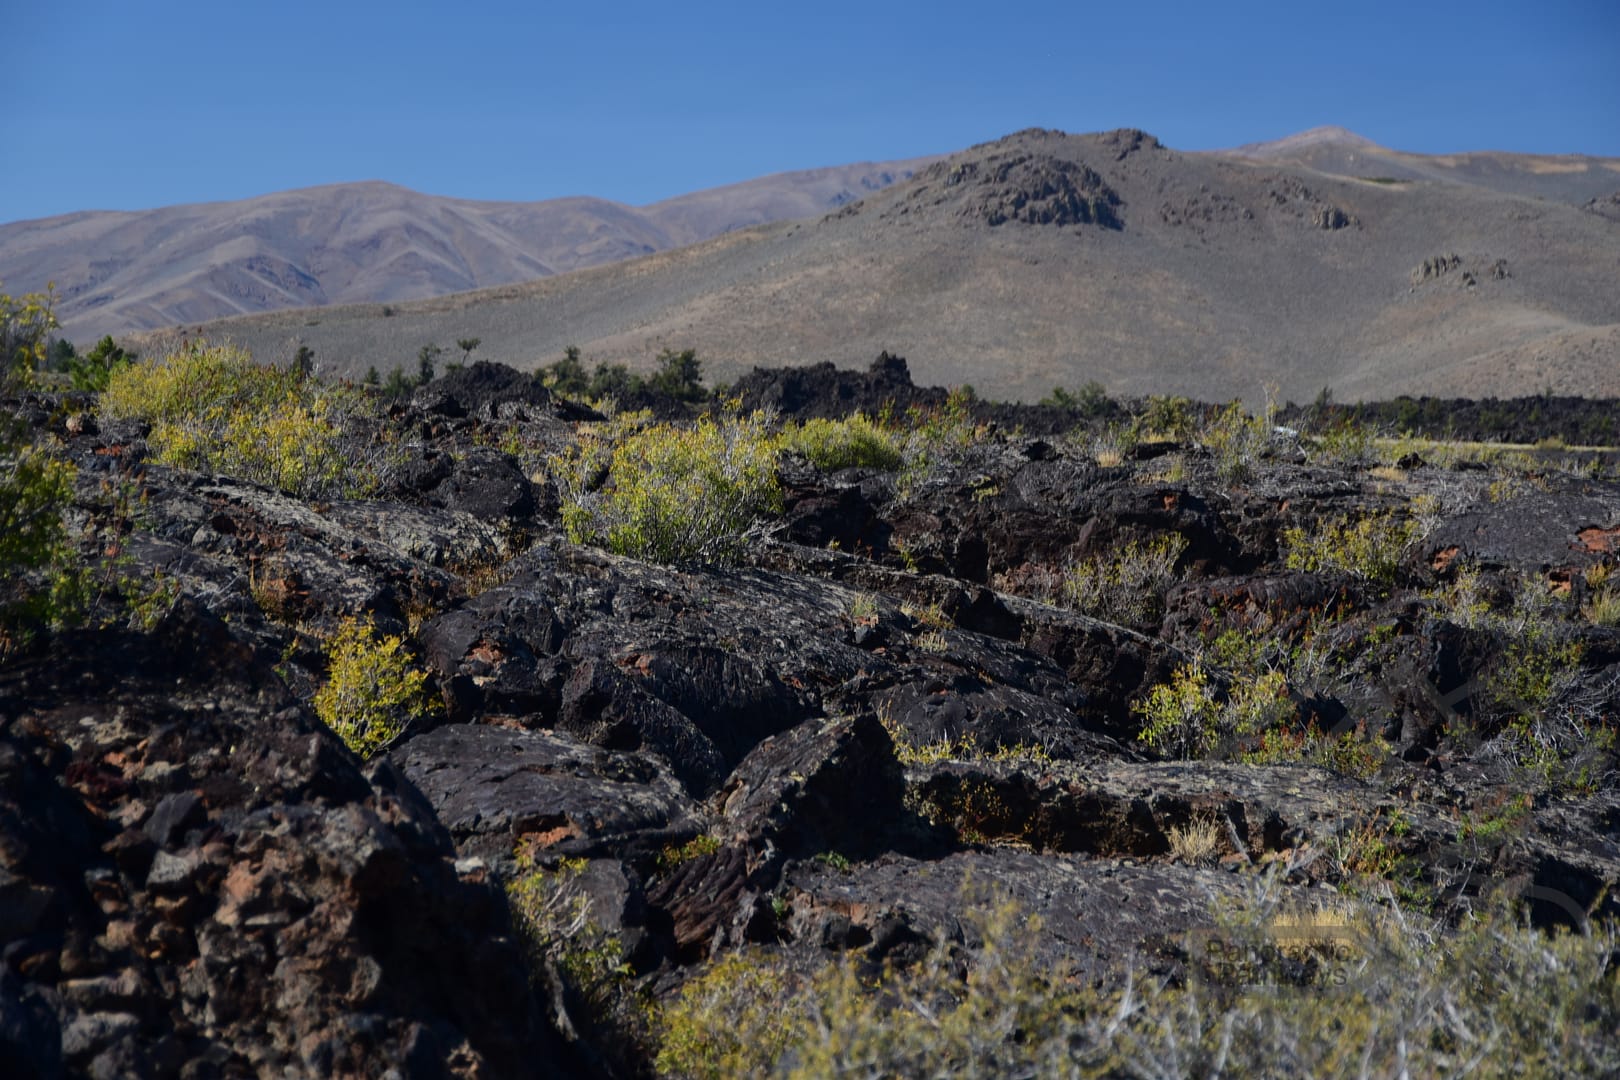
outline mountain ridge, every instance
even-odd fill
[[[1328,386],[1346,400],[1406,394],[1509,396],[1543,392],[1620,396],[1620,301],[1608,286],[1620,251],[1617,223],[1598,210],[1527,194],[1541,175],[1494,168],[1461,181],[1332,175],[1293,161],[1177,151],[1138,130],[1086,135],[1030,130],[971,148],[816,220],[777,223],[625,262],[519,285],[401,305],[386,319],[376,306],[288,312],[233,320],[204,328],[274,358],[306,344],[340,375],[409,365],[421,344],[479,336],[482,357],[532,368],[577,345],[593,358],[648,368],[662,348],[697,348],[716,380],[731,380],[752,366],[824,362],[861,366],[884,349],[908,356],[921,379],[1022,401],[1095,379],[1114,392],[1259,399],[1270,385],[1283,396],[1306,401]]]
[[[352,302],[392,303],[524,280],[689,244],[726,231],[828,210],[901,178],[931,157],[779,173],[635,206],[589,196],[570,196],[538,202],[484,201],[425,194],[382,179],[311,186],[248,198],[132,211],[86,211],[0,225],[0,279],[16,292],[57,284],[64,333],[79,340],[275,309]]]

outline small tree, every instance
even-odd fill
[[[64,338],[57,338],[51,342],[48,351],[48,356],[45,365],[46,370],[54,372],[64,372],[68,370],[71,363],[78,358],[76,348],[72,342]]]
[[[573,397],[583,396],[589,391],[590,380],[584,368],[579,347],[571,345],[565,348],[564,357],[550,366],[550,381],[552,389],[558,393]]]
[[[417,383],[397,365],[391,371],[382,388],[383,395],[393,399],[408,397]]]
[[[701,364],[694,349],[678,351],[666,348],[658,356],[659,370],[649,381],[650,389],[684,401],[700,401],[706,398],[707,394],[702,385]]]
[[[74,390],[104,392],[114,374],[133,364],[137,358],[137,354],[125,350],[116,344],[111,336],[104,336],[90,352],[82,356],[73,356],[65,366]]]
[[[639,377],[629,372],[625,365],[599,362],[594,371],[587,394],[591,399],[600,399],[610,397],[621,398],[639,391],[643,385]]]
[[[417,381],[417,385],[425,385],[433,380],[435,376],[435,361],[441,355],[443,350],[434,343],[428,343],[419,350],[418,359],[419,363]]]
[[[314,374],[314,351],[305,344],[299,343],[292,362],[292,370],[301,378],[308,378]]]
[[[457,344],[458,348],[462,349],[464,353],[464,363],[470,363],[470,358],[471,354],[481,343],[481,339],[476,337],[458,339]]]

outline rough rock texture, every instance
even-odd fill
[[[318,1075],[374,1073],[386,1065],[411,1075],[511,1074],[537,1060],[570,1067],[537,1009],[500,890],[483,869],[459,863],[449,837],[422,796],[386,761],[365,770],[208,612],[183,604],[150,636],[111,633],[61,640],[50,662],[20,664],[0,676],[0,890],[4,893],[5,995],[19,1026],[7,1025],[5,1052],[24,1075],[86,1074],[99,1076]]]
[[[1593,198],[1583,205],[1583,209],[1616,222],[1620,224],[1620,191],[1604,196]]]
[[[1010,151],[990,154],[980,160],[939,162],[922,171],[909,198],[911,202],[952,203],[961,218],[995,227],[1013,222],[1039,226],[1068,226],[1095,225],[1116,230],[1125,227],[1117,210],[1123,204],[1119,195],[1095,170],[1084,164],[1040,152]],[[1131,150],[1121,150],[1121,159]]]
[[[483,361],[454,370],[418,389],[413,396],[412,405],[426,413],[455,418],[477,415],[484,419],[504,418],[523,410],[541,411],[552,402],[552,395],[537,375],[520,373],[506,366]]]
[[[611,1046],[557,957],[526,967],[501,887],[522,864],[561,873],[586,925],[617,937],[630,986],[666,999],[707,959],[746,944],[801,972],[852,952],[873,970],[968,933],[965,909],[1010,901],[1045,916],[1036,954],[1064,977],[1106,979],[1132,968],[1175,977],[1219,908],[1264,886],[1298,903],[1343,892],[1395,897],[1453,920],[1498,893],[1524,900],[1537,923],[1577,926],[1620,912],[1620,812],[1605,735],[1620,716],[1620,632],[1596,614],[1620,554],[1620,484],[1578,454],[1391,468],[1333,461],[1308,438],[1267,447],[1243,484],[1221,483],[1210,447],[1161,439],[1101,465],[1087,435],[1059,439],[981,417],[902,475],[781,459],[785,511],[739,565],[662,567],[569,543],[554,530],[557,493],[535,462],[577,437],[563,408],[528,379],[476,366],[382,418],[401,455],[379,498],[307,503],[254,485],[151,465],[139,426],[71,419],[90,400],[34,395],[17,410],[59,438],[81,471],[71,517],[105,577],[110,626],[50,636],[0,672],[0,1056],[19,1075],[633,1075],[635,1047]],[[364,767],[313,717],[309,700],[328,675],[321,637],[351,615],[402,637],[439,707]],[[755,373],[738,386],[747,401],[800,417],[944,402],[887,355],[863,375],[823,368]],[[1055,603],[1072,568],[1171,536],[1185,543],[1173,576],[1122,624]],[[1158,690],[1185,682],[1195,672],[1201,759],[1147,737]],[[1387,514],[1420,522],[1385,574],[1368,574],[1341,526]],[[175,595],[143,632],[121,606],[123,572],[161,572]],[[1282,683],[1265,730],[1242,730],[1226,711],[1277,671]],[[146,494],[139,516],[108,494],[122,484]]]
[[[857,950],[874,965],[917,959],[936,940],[964,941],[963,906],[990,907],[1006,901],[1043,914],[1042,929],[1030,944],[1036,961],[1084,978],[1114,975],[1117,956],[1111,943],[1129,939],[1138,944],[1137,961],[1153,973],[1172,973],[1180,964],[1187,932],[1213,927],[1212,907],[1243,895],[1243,882],[1232,875],[1206,870],[1173,870],[1113,859],[1075,859],[1002,849],[958,853],[926,862],[892,854],[847,871],[819,863],[800,864],[789,876],[785,892],[792,906],[788,924],[795,938],[834,950]]]
[[[746,410],[771,409],[794,419],[837,418],[859,411],[873,416],[888,404],[901,411],[912,405],[938,406],[943,404],[947,395],[938,388],[918,388],[912,384],[906,359],[884,352],[863,372],[840,368],[830,362],[803,368],[756,368],[736,382],[731,389]]]
[[[697,808],[657,760],[599,749],[559,734],[482,725],[449,725],[412,739],[393,755],[393,761],[436,808],[440,821],[450,830],[463,854],[478,856],[497,868],[510,869],[512,853],[526,838],[570,858],[654,853],[665,844],[689,841],[702,827]]]
[[[1587,485],[1571,485],[1555,491],[1530,490],[1501,502],[1485,502],[1443,522],[1432,536],[1433,548],[1487,565],[1542,572],[1563,568],[1584,570],[1615,550],[1614,537],[1620,535],[1620,506],[1616,506],[1612,484],[1598,483]]]

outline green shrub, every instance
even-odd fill
[[[1163,722],[1177,710],[1202,718],[1207,713],[1210,721],[1199,728],[1201,752],[1253,764],[1311,764],[1363,779],[1374,775],[1389,761],[1390,747],[1360,730],[1325,732],[1314,721],[1301,723],[1289,692],[1290,686],[1307,687],[1320,676],[1327,659],[1323,651],[1321,618],[1312,618],[1294,641],[1285,636],[1228,630],[1205,642],[1199,659],[1222,673],[1234,691],[1221,698],[1207,679],[1194,689],[1180,672],[1138,708],[1138,714]],[[1377,630],[1366,639],[1369,643],[1380,635]]]
[[[315,695],[314,706],[319,718],[359,756],[369,757],[397,740],[413,722],[431,713],[431,704],[425,691],[426,675],[414,666],[399,636],[377,637],[371,622],[349,617],[324,643],[328,678]]]
[[[1306,571],[1340,571],[1385,589],[1394,585],[1399,564],[1409,547],[1420,538],[1420,528],[1413,522],[1386,511],[1353,520],[1345,519],[1321,523],[1311,532],[1297,526],[1284,531],[1283,542],[1286,564],[1290,569]]]
[[[1515,640],[1510,641],[1487,680],[1487,695],[1502,711],[1516,720],[1529,721],[1546,710],[1571,689],[1578,678],[1583,651],[1580,642],[1559,639],[1551,625],[1537,621],[1529,624]]]
[[[1222,694],[1197,658],[1178,667],[1169,682],[1153,688],[1148,697],[1131,708],[1144,722],[1138,738],[1163,755],[1189,759],[1203,756],[1220,749],[1240,749],[1256,745],[1294,716],[1296,710],[1288,697],[1286,679],[1281,672],[1271,671],[1257,677],[1237,680]]]
[[[1320,432],[1307,444],[1310,459],[1313,464],[1359,466],[1371,460],[1374,446],[1373,433],[1370,428],[1347,415]],[[1411,451],[1408,447],[1392,458],[1391,463]]]
[[[1500,725],[1484,747],[1484,755],[1508,762],[1520,784],[1559,793],[1591,794],[1604,785],[1616,768],[1615,752],[1620,743],[1620,733],[1604,703],[1605,691],[1583,688],[1581,677],[1582,645],[1562,637],[1552,622],[1532,620],[1509,642],[1485,681],[1486,715]]]
[[[1213,745],[1219,736],[1222,713],[1207,673],[1196,659],[1177,668],[1169,682],[1154,687],[1147,698],[1133,705],[1131,710],[1143,720],[1138,738],[1163,755],[1191,759],[1200,756]]]
[[[787,428],[782,439],[787,449],[800,453],[820,469],[830,472],[853,467],[892,471],[900,468],[905,463],[901,440],[893,433],[882,428],[859,412],[844,420],[810,419],[801,426]]]
[[[11,417],[0,414],[0,657],[26,645],[38,630],[59,627],[73,621],[83,607],[85,583],[63,514],[73,496],[76,470],[15,429]]]
[[[1039,921],[1010,907],[970,907],[962,916],[964,936],[983,943],[972,951],[942,943],[915,966],[866,976],[852,964],[834,963],[812,978],[793,978],[753,956],[722,958],[695,980],[666,1014],[659,1072],[678,1077],[1145,1076],[1612,1076],[1620,1069],[1620,987],[1610,958],[1620,939],[1614,925],[1595,926],[1589,935],[1539,932],[1508,912],[1492,910],[1450,933],[1406,913],[1351,901],[1291,911],[1263,892],[1226,912],[1213,930],[1189,936],[1188,978],[1069,978],[1034,955]]]
[[[1157,437],[1182,442],[1190,438],[1198,426],[1195,408],[1190,399],[1180,396],[1154,395],[1147,400],[1144,411],[1136,417],[1133,425],[1143,438]]]
[[[105,417],[139,417],[153,425],[148,443],[158,461],[178,468],[219,472],[309,498],[368,493],[379,481],[373,462],[356,462],[344,434],[351,416],[372,409],[363,393],[345,387],[327,386],[294,370],[256,364],[241,350],[194,341],[154,363],[128,366],[111,373],[99,407]]]
[[[1061,599],[1068,607],[1095,618],[1135,625],[1151,623],[1161,617],[1164,594],[1178,579],[1175,566],[1188,544],[1179,534],[1170,534],[1144,544],[1134,540],[1127,543],[1111,559],[1092,558],[1069,568],[1061,586]]]
[[[611,1060],[620,1061],[633,1055],[649,1053],[650,1036],[646,1030],[651,1007],[634,989],[621,941],[592,921],[588,896],[577,886],[588,865],[585,859],[565,858],[545,862],[528,843],[515,851],[516,871],[505,888],[533,972],[546,972],[562,986],[573,1026]]]
[[[897,759],[903,765],[925,765],[948,761],[971,761],[1047,763],[1051,760],[1050,754],[1041,746],[1027,743],[1001,744],[989,749],[968,733],[953,737],[947,734],[932,742],[919,744],[912,740],[910,733],[895,719],[887,708],[879,708],[879,722],[889,736]]]
[[[1083,385],[1078,392],[1072,392],[1062,386],[1056,386],[1049,395],[1041,400],[1038,404],[1079,411],[1084,417],[1094,419],[1113,413],[1118,407],[1108,394],[1105,387],[1097,380],[1090,380]]]
[[[687,862],[714,854],[720,850],[721,845],[719,839],[707,834],[702,834],[682,844],[667,844],[660,850],[657,862],[659,872],[667,872]]]
[[[1253,479],[1260,460],[1269,448],[1275,427],[1275,406],[1269,403],[1261,413],[1251,417],[1239,402],[1235,401],[1216,413],[1202,428],[1198,436],[1199,442],[1214,455],[1217,477],[1224,482],[1235,484],[1246,483]]]
[[[975,420],[974,412],[978,399],[972,386],[961,386],[949,390],[944,407],[925,407],[915,404],[908,407],[905,416],[905,423],[922,447],[939,446],[967,447],[983,440],[988,432],[988,425]]]
[[[693,562],[727,563],[737,560],[766,517],[780,512],[782,498],[775,468],[779,445],[762,414],[703,418],[691,425],[656,424],[627,436],[612,447],[590,441],[569,458],[555,462],[564,493],[563,522],[571,541],[602,546],[615,553],[666,564]]]
[[[133,364],[137,358],[136,354],[127,352],[116,344],[111,336],[104,336],[90,352],[82,356],[74,355],[68,359],[66,368],[73,389],[79,391],[105,391],[110,382],[112,375]]]
[[[0,393],[9,393],[34,385],[36,371],[47,361],[50,332],[58,326],[54,311],[54,287],[48,286],[45,292],[27,294],[16,297],[0,292]]]

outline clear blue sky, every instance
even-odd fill
[[[240,197],[337,181],[384,179],[436,194],[521,201],[587,193],[637,204],[781,170],[945,152],[1033,125],[1080,131],[1139,126],[1179,149],[1205,149],[1275,138],[1321,124],[1340,124],[1390,147],[1427,152],[1485,149],[1620,155],[1620,0],[1414,0],[1324,6],[1305,3],[989,2],[916,4],[614,3],[260,3],[21,0],[6,5],[0,222],[83,209],[125,209]]]

